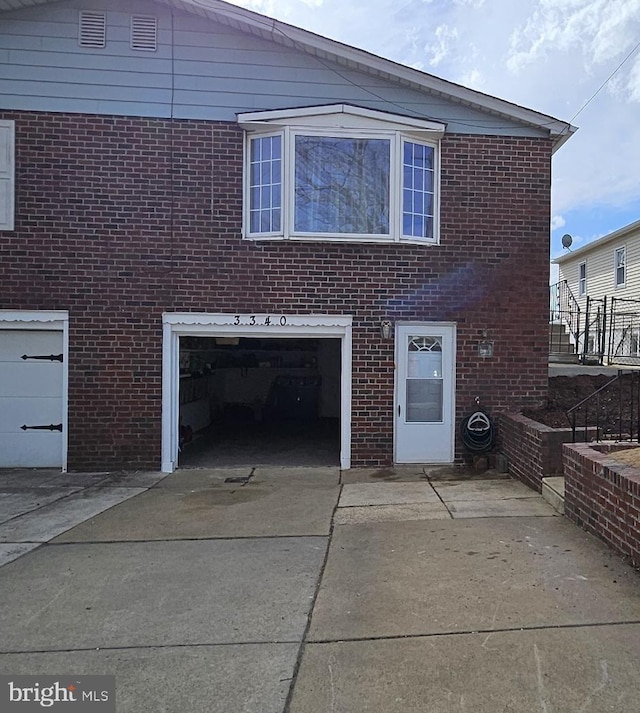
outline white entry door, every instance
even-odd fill
[[[33,330],[7,329],[0,331],[0,467],[62,467],[63,461],[63,332],[56,330]]]
[[[454,458],[454,434],[455,414],[454,399],[455,377],[455,324],[424,323],[419,325],[399,324],[396,331],[396,369],[395,442],[395,462],[400,463],[451,463]]]

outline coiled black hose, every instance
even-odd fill
[[[489,450],[493,445],[495,434],[495,430],[492,422],[488,415],[481,411],[477,411],[463,418],[460,427],[460,431],[463,443],[468,450],[474,453],[481,453]]]

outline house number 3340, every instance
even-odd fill
[[[278,317],[269,315],[235,315],[233,323],[236,326],[240,325],[245,326],[269,326],[276,325],[285,326],[287,323],[286,316],[282,315]]]

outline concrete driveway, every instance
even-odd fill
[[[637,713],[640,684],[640,578],[600,543],[558,515],[532,490],[495,472],[483,480],[461,469],[431,468],[341,472],[336,468],[257,468],[184,470],[167,477],[157,474],[109,475],[0,474],[0,535],[6,563],[0,570],[0,673],[14,674],[116,674],[119,712],[322,713],[398,712]]]

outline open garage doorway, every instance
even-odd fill
[[[350,466],[351,406],[351,317],[325,315],[245,315],[182,313],[164,313],[163,318],[163,400],[162,469],[167,473],[179,468],[247,465]]]
[[[340,443],[340,372],[341,364],[340,339],[221,337],[201,337],[183,336],[179,344],[180,363],[179,420],[180,445],[178,467],[199,467],[267,464],[309,466],[339,465]]]

